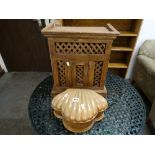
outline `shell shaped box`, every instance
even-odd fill
[[[84,132],[90,129],[93,125],[95,121],[98,121],[104,118],[104,114],[103,112],[107,109],[108,105],[108,104],[105,98],[94,91],[89,89],[67,89],[67,90],[57,95],[53,98],[52,103],[51,105],[54,110],[54,115],[58,118],[62,119],[64,126],[69,130],[73,132]]]

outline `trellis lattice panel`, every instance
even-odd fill
[[[98,86],[99,87],[100,86],[101,74],[102,74],[103,62],[101,61],[96,61],[95,63],[94,76],[93,86]]]
[[[55,42],[55,51],[56,53],[67,54],[105,54],[105,52],[106,44],[104,43],[95,43],[79,42]]]
[[[65,71],[65,65],[66,65],[64,61],[60,60],[58,61],[57,62],[58,72],[59,82],[60,86],[66,86],[66,82]]]
[[[77,85],[82,86],[83,86],[84,82],[84,66],[82,65],[76,65],[76,81]]]

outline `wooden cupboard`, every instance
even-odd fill
[[[105,82],[111,50],[112,45],[113,41],[119,34],[119,33],[113,26],[109,24],[104,27],[88,27],[60,26],[53,23],[43,29],[42,32],[48,39],[48,43],[52,67],[54,82],[53,90],[52,91],[52,95],[60,93],[68,88],[87,88],[92,89],[101,94],[105,96],[106,95]]]

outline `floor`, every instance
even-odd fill
[[[33,128],[30,121],[28,113],[28,106],[30,97],[33,91],[40,82],[48,76],[50,75],[50,73],[42,72],[13,72],[11,73],[5,73],[0,79],[0,134],[3,135],[12,135],[16,134],[17,135],[33,135],[37,134]],[[145,129],[143,135],[147,135],[151,134],[149,129],[146,124]]]
[[[50,74],[48,73],[40,73],[26,72],[20,73],[22,72],[18,73],[5,73],[0,79],[0,134],[17,134],[19,135],[26,134],[30,135],[37,134],[34,130],[31,124],[28,113],[28,106],[30,97],[33,91],[38,84]]]

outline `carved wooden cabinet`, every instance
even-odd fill
[[[53,90],[52,91],[52,95],[55,95],[63,91],[67,88],[87,88],[92,89],[101,94],[106,95],[106,90],[104,86],[110,55],[112,43],[119,33],[112,25],[108,24],[107,27],[69,27],[57,26],[53,24],[50,24],[42,30],[42,33],[48,38],[48,42],[49,48],[52,67],[54,82]]]

